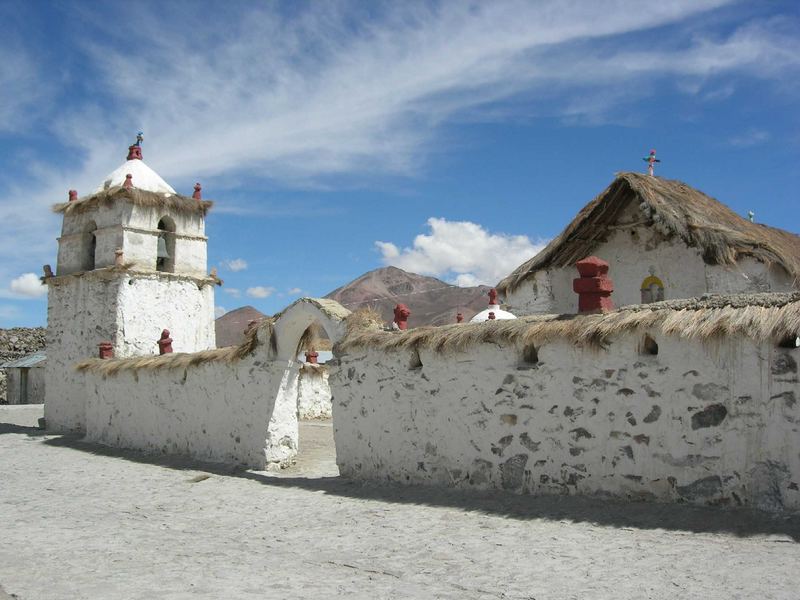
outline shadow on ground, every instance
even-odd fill
[[[516,495],[498,491],[486,492],[455,490],[431,486],[406,486],[392,483],[364,482],[349,480],[342,477],[287,477],[197,461],[182,457],[151,455],[89,443],[77,435],[51,436],[42,443],[54,446],[70,448],[88,453],[181,470],[202,471],[222,476],[241,477],[275,488],[293,488],[357,499],[452,508],[522,520],[540,519],[588,523],[619,528],[660,529],[701,533],[725,533],[743,537],[775,534],[789,537],[796,542],[800,542],[800,514],[773,515],[750,509],[732,508],[708,508],[687,505],[625,502],[593,497]],[[47,435],[40,430],[10,425],[0,425],[0,433],[24,433],[36,437]]]

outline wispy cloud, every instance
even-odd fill
[[[234,272],[239,272],[247,269],[248,265],[247,261],[241,258],[234,259],[224,260],[220,263],[222,267]]]
[[[222,289],[224,293],[234,298],[238,298],[241,297],[241,290],[236,288],[223,287]]]
[[[384,264],[395,266],[414,273],[442,277],[459,286],[472,286],[480,284],[493,285],[524,261],[532,257],[544,247],[544,242],[533,243],[527,236],[491,233],[478,224],[470,222],[456,222],[431,217],[427,222],[431,233],[416,236],[411,247],[400,248],[393,243],[380,241],[374,242],[381,253]]]
[[[746,131],[731,137],[728,139],[729,143],[733,146],[742,148],[754,146],[768,141],[771,137],[768,131],[756,128],[751,128]]]
[[[275,288],[270,286],[254,286],[256,287],[251,287],[246,290],[246,295],[253,298],[262,299],[267,298],[275,292]]]
[[[646,81],[667,77],[710,79],[730,72],[785,82],[787,72],[798,73],[799,42],[785,22],[773,20],[751,23],[724,35],[705,34],[695,26],[692,34],[653,37],[647,47],[630,50],[625,36],[686,21],[726,4],[730,0],[686,0],[649,4],[627,0],[611,2],[508,2],[420,4],[411,2],[385,4],[370,11],[354,10],[346,3],[317,3],[288,15],[271,5],[243,4],[212,18],[181,6],[125,5],[125,27],[107,28],[119,18],[113,4],[104,9],[76,9],[73,50],[83,53],[81,67],[92,75],[81,77],[91,93],[79,107],[64,106],[44,129],[73,150],[68,163],[28,163],[0,205],[0,265],[25,247],[34,262],[52,255],[58,225],[45,206],[63,198],[67,189],[90,190],[124,158],[124,146],[137,126],[146,132],[145,159],[178,188],[190,191],[194,180],[245,176],[292,185],[319,181],[332,176],[417,173],[443,124],[480,114],[480,108],[523,96],[539,99],[530,103],[541,113],[574,119],[594,118],[639,95],[652,93]],[[1,94],[0,123],[16,123],[49,81],[30,61],[31,52],[12,49],[0,53],[0,86]],[[281,206],[256,210],[231,204],[225,211],[281,212]],[[0,288],[14,275],[0,267]],[[136,52],[129,51],[131,31],[136,31]],[[491,115],[517,116],[519,111],[492,111]]]

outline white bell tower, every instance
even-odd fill
[[[98,355],[98,344],[109,341],[116,358],[158,354],[157,341],[163,328],[170,331],[175,352],[194,352],[215,347],[214,320],[214,286],[219,280],[207,271],[205,216],[213,203],[201,200],[201,189],[197,183],[192,197],[180,195],[142,161],[141,134],[129,149],[127,161],[109,175],[92,194],[81,198],[71,190],[68,202],[54,206],[54,211],[63,215],[56,273],[45,273],[48,290],[48,314],[45,418],[48,429],[59,431],[82,431],[85,426],[84,390],[81,376],[73,368],[78,361]]]

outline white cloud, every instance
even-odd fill
[[[237,288],[227,288],[223,287],[223,292],[235,298],[237,298],[241,297],[241,290]]]
[[[246,290],[246,293],[249,297],[262,299],[271,296],[275,291],[275,287],[255,286],[256,287],[251,287]]]
[[[729,138],[729,143],[734,146],[743,148],[757,145],[765,142],[769,140],[771,136],[767,131],[755,128],[752,128],[742,133]]]
[[[292,287],[294,288],[290,288],[287,292],[287,294],[292,295],[297,295],[301,294],[303,290],[302,289],[297,287]]]
[[[48,290],[46,285],[42,285],[40,277],[33,273],[26,273],[12,280],[9,287],[13,295],[20,297],[31,298],[37,298],[46,295]]]
[[[216,306],[215,308],[214,315],[215,313],[215,318],[218,318],[222,316],[228,312],[227,309],[221,306]]]
[[[534,244],[527,236],[490,233],[478,224],[465,221],[450,221],[438,218],[431,218],[427,221],[431,233],[417,235],[411,247],[400,249],[394,244],[387,242],[374,242],[382,254],[384,264],[395,266],[414,273],[442,277],[458,285],[467,286],[482,284],[493,285],[526,260],[533,256],[545,246],[542,242]]]
[[[227,260],[222,261],[221,265],[225,268],[234,272],[242,271],[248,268],[248,263],[244,259],[240,258],[235,259]]]

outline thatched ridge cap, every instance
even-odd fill
[[[714,198],[680,181],[631,172],[620,172],[606,189],[581,209],[568,226],[539,253],[518,267],[495,286],[502,295],[513,292],[526,280],[542,270],[570,266],[591,253],[601,243],[608,228],[633,200],[638,202],[644,221],[649,225],[656,225],[668,234],[679,237],[687,246],[700,248],[704,260],[710,264],[733,265],[740,256],[751,256],[763,262],[778,264],[794,279],[796,286],[800,281],[800,236],[774,227],[750,222]]]
[[[439,352],[462,351],[481,343],[502,343],[522,346],[539,345],[558,340],[564,340],[579,346],[603,348],[617,335],[638,331],[647,331],[701,341],[729,336],[746,337],[756,342],[779,342],[800,333],[800,292],[727,295],[715,295],[641,305],[627,306],[605,314],[570,314],[530,315],[511,320],[449,325],[441,327],[422,327],[399,333],[364,329],[351,330],[338,346],[342,350],[363,348],[385,350],[417,349],[424,348]]]
[[[113,186],[99,192],[93,193],[70,202],[59,203],[52,206],[53,212],[66,215],[73,214],[78,214],[118,200],[129,202],[137,206],[150,207],[161,207],[187,214],[198,213],[205,216],[214,204],[212,200],[199,200],[179,194],[167,194],[140,189],[135,187]]]

